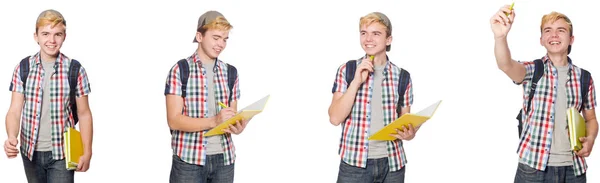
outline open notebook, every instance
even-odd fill
[[[394,140],[396,139],[389,134],[395,134],[397,129],[402,130],[402,126],[406,126],[408,129],[408,124],[412,124],[413,127],[419,126],[431,118],[434,114],[438,107],[442,101],[439,100],[428,107],[416,113],[411,113],[405,114],[380,130],[376,133],[369,137],[369,140]]]
[[[267,95],[259,100],[244,108],[238,111],[236,115],[224,122],[220,124],[216,127],[212,129],[205,133],[204,132],[204,136],[208,136],[219,135],[224,133],[226,133],[222,130],[228,128],[230,124],[235,125],[238,120],[245,120],[253,117],[258,114],[262,112],[267,103],[269,98],[270,98],[270,95]]]
[[[71,127],[68,127],[64,133],[64,149],[65,155],[66,169],[69,170],[73,170],[77,168],[79,159],[83,154],[83,146],[81,137],[80,132],[75,129]]]
[[[570,144],[571,150],[578,151],[582,148],[582,144],[580,140],[578,139],[581,137],[585,137],[586,135],[586,123],[583,117],[578,111],[576,108],[572,107],[572,108],[568,109],[567,113],[568,115],[567,119]]]

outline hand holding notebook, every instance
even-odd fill
[[[369,137],[369,140],[394,140],[398,137],[396,137],[391,134],[396,134],[400,135],[398,131],[401,131],[402,134],[400,139],[404,138],[407,139],[412,139],[411,136],[414,137],[414,130],[409,129],[411,126],[417,128],[425,122],[429,120],[433,115],[442,101],[440,100],[433,104],[417,113],[413,114],[414,113],[405,114],[400,117],[380,130],[376,133]],[[408,129],[408,133],[405,133],[403,129]]]
[[[267,102],[271,95],[267,95],[254,103],[246,107],[239,111],[232,117],[223,122],[216,127],[212,129],[205,133],[204,132],[204,136],[208,136],[219,135],[225,133],[225,129],[230,128],[233,126],[235,128],[236,125],[241,125],[239,126],[244,125],[245,128],[245,124],[241,124],[237,124],[238,121],[247,121],[253,117],[254,116],[262,112]],[[232,132],[232,129],[229,129],[229,132]]]

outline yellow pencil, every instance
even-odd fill
[[[374,55],[371,55],[370,58],[371,61],[375,60],[374,59]]]
[[[514,6],[514,2],[513,2],[510,7],[510,8],[508,9],[512,11]],[[506,16],[510,16],[510,14],[508,13],[506,13]]]
[[[223,108],[227,108],[228,106],[220,102],[217,103]]]

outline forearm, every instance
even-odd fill
[[[598,124],[597,119],[593,119],[586,122],[586,136],[591,138],[595,140],[597,136],[598,132]]]
[[[512,59],[506,38],[497,38],[495,41],[495,46],[494,50],[497,64],[498,68],[500,69],[512,80],[518,83],[522,82],[526,75],[526,70],[525,66]]]
[[[182,114],[178,114],[168,119],[168,121],[170,129],[175,130],[187,132],[197,132],[207,130],[215,127],[217,123],[217,117],[215,116],[207,118],[193,118]]]
[[[346,91],[341,97],[336,100],[332,101],[332,103],[329,109],[330,122],[334,125],[338,125],[343,122],[350,113],[354,103],[357,92],[361,84],[359,84],[355,82],[351,82],[351,83]]]
[[[92,152],[93,131],[93,119],[90,111],[78,115],[80,116],[79,117],[79,125],[84,151],[84,155],[92,155],[93,150]]]
[[[512,64],[513,64],[511,56],[506,37],[502,37],[504,38],[497,38],[495,39],[495,43],[494,52],[498,68],[505,72],[506,72],[512,68]]]
[[[17,138],[18,136],[19,131],[20,121],[19,119],[20,115],[15,113],[16,112],[9,111],[6,116],[6,129],[7,137],[10,138],[12,137]]]

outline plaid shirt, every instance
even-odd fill
[[[369,129],[371,121],[371,107],[370,102],[372,97],[374,78],[371,74],[359,90],[358,90],[353,107],[349,116],[342,124],[342,134],[340,142],[339,153],[343,160],[350,165],[365,168],[367,160]],[[384,126],[389,124],[398,118],[396,111],[398,99],[399,99],[398,85],[400,81],[400,68],[395,65],[391,62],[387,61],[383,72],[384,78],[382,83],[383,119]],[[390,171],[400,170],[407,162],[401,139],[388,141],[387,146]],[[346,65],[344,64],[338,68],[332,92],[346,92],[349,85],[345,80],[346,74]],[[411,106],[413,101],[412,86],[412,82],[410,80],[404,96],[404,101],[401,107],[406,107]],[[364,57],[357,60],[357,68],[358,66]]]
[[[29,60],[30,64],[29,74],[24,88],[20,74],[21,68],[17,65],[11,78],[10,91],[16,92],[24,94],[24,106],[22,111],[20,135],[21,147],[27,156],[31,161],[37,140],[41,117],[41,113],[43,90],[44,85],[43,80],[45,74],[53,74],[44,72],[39,53],[31,56]],[[50,106],[51,132],[52,155],[53,159],[59,160],[64,158],[63,145],[63,133],[65,128],[73,126],[73,118],[69,106],[69,95],[70,89],[68,79],[68,73],[71,60],[61,53],[55,62],[54,68],[56,70],[49,80],[50,84],[50,99],[45,101],[51,102]],[[77,97],[88,95],[91,91],[87,75],[85,70],[82,65],[79,71],[76,93]]]
[[[236,80],[233,88],[232,97],[233,101],[229,101],[229,93],[227,71],[227,65],[222,61],[217,59],[213,70],[215,74],[212,81],[205,77],[206,71],[201,62],[196,52],[187,59],[190,68],[186,96],[184,99],[183,115],[195,118],[208,118],[208,101],[207,103],[208,93],[207,82],[214,82],[215,84],[215,93],[216,101],[220,101],[227,105],[234,101],[239,100],[240,96],[239,83],[239,79]],[[209,130],[194,132],[188,132],[172,130],[172,145],[173,153],[186,162],[191,164],[204,165],[206,161],[206,151],[207,139],[202,135]],[[166,82],[165,95],[182,95],[182,84],[180,78],[180,69],[176,63],[169,72]],[[235,148],[230,134],[227,133],[222,136],[222,147],[224,150],[224,159],[225,165],[233,164],[235,157]],[[220,110],[218,107],[216,113]]]
[[[531,104],[531,108],[527,114],[521,118],[525,122],[523,132],[517,152],[522,162],[532,167],[542,171],[546,168],[548,162],[551,146],[555,112],[555,101],[557,96],[558,71],[552,64],[548,57],[544,56],[542,59],[544,64],[544,74],[538,82],[536,92]],[[571,63],[569,58],[568,68],[569,66],[568,79],[566,84],[567,104],[567,108],[575,107],[579,110],[583,101],[580,93],[581,75],[581,69]],[[526,75],[522,85],[524,90],[523,95],[523,108],[526,108],[528,97],[535,68],[534,62],[522,62],[526,69]],[[586,172],[587,165],[583,157],[578,156],[573,153],[573,166],[575,175],[580,175]],[[585,110],[595,109],[596,104],[593,81],[590,81],[587,103],[583,106]]]

